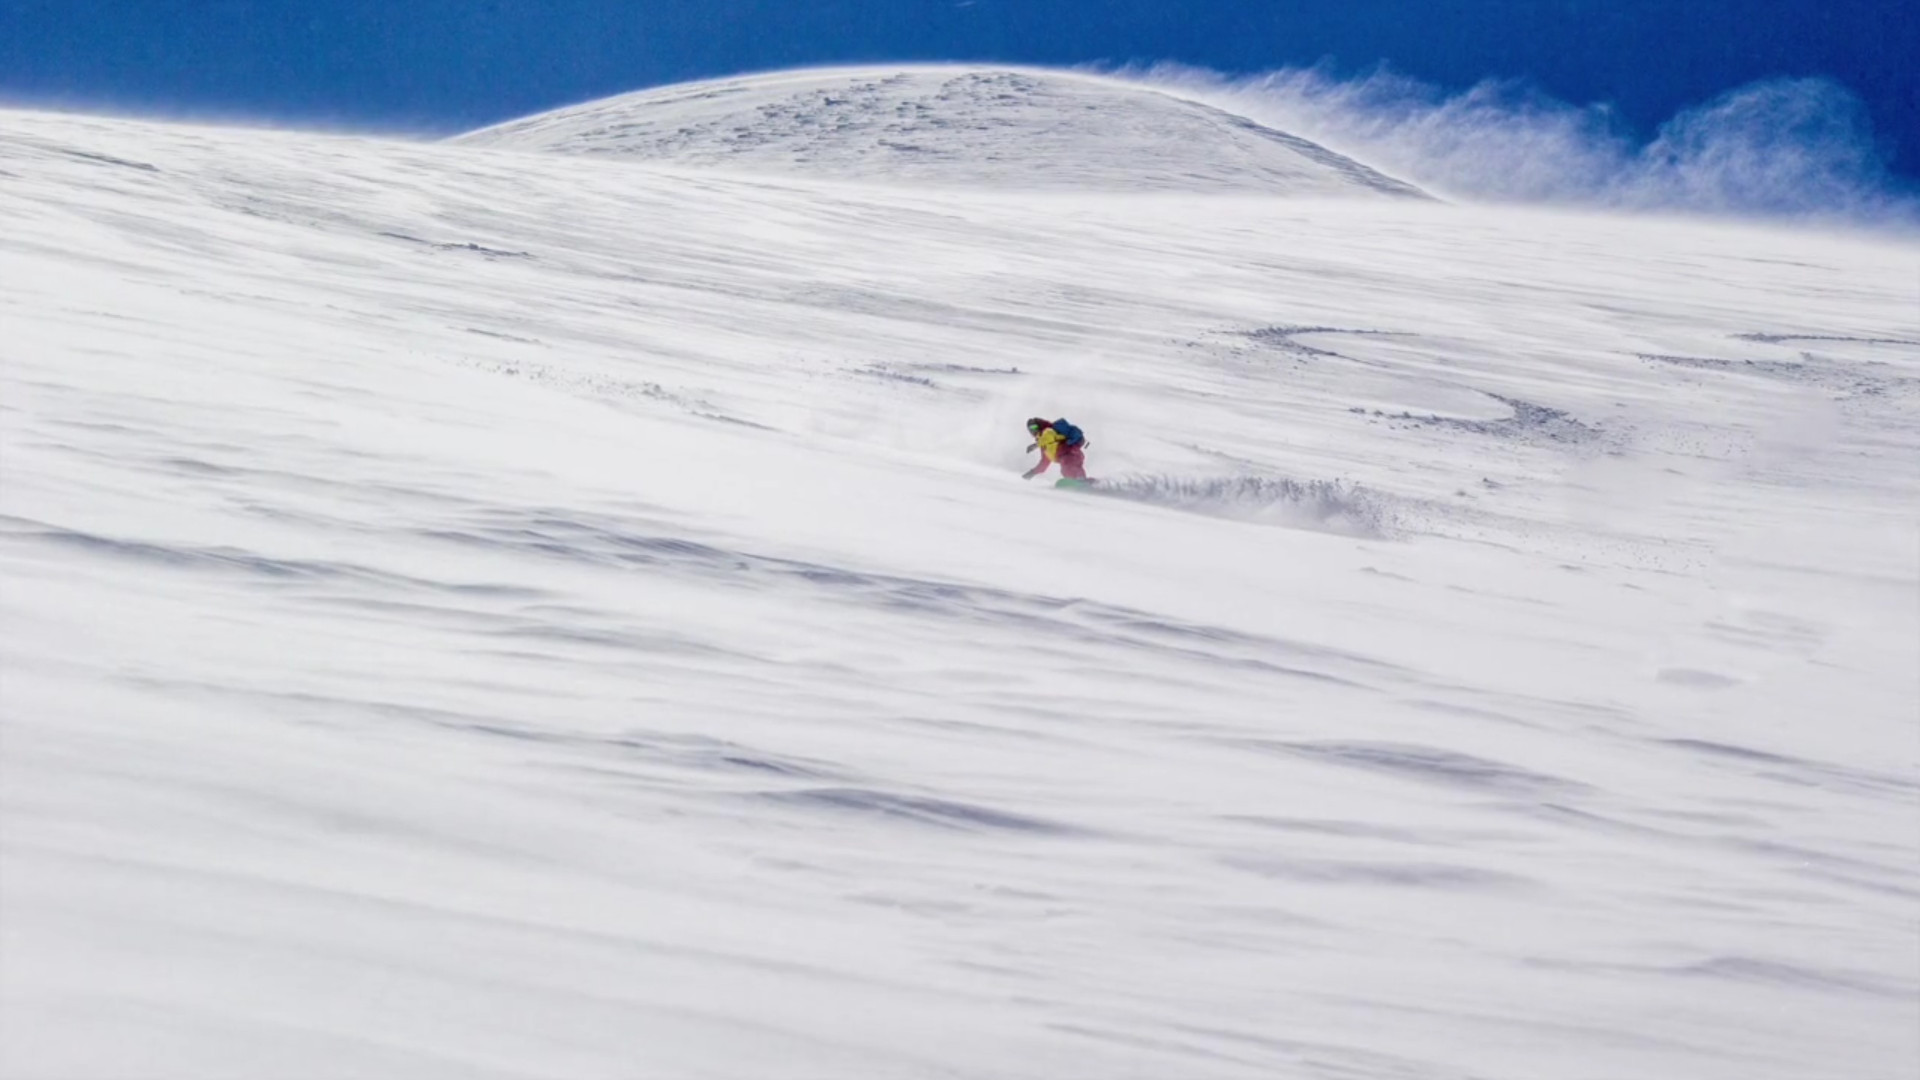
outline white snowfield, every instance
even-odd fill
[[[6,1078],[1322,1078],[1326,1080],[1909,1079],[1920,1066],[1920,316],[1920,246],[1868,236],[1402,201],[1028,193],[728,175],[621,160],[12,111],[0,113],[0,1068]],[[1032,414],[1083,425],[1101,494],[1020,481]]]
[[[1124,81],[1056,71],[918,66],[814,69],[676,85],[569,107],[469,133],[456,141],[474,145],[867,181],[907,182],[919,186],[1225,192],[1324,197],[1426,198],[1418,189],[1319,145],[1215,107]]]

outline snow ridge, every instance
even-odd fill
[[[812,70],[688,84],[614,97],[482,129],[454,140],[472,145],[861,180],[1007,189],[1172,190],[1334,197],[1424,198],[1418,189],[1320,145],[1211,106],[1119,80],[1051,71],[926,67]]]

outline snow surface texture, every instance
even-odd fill
[[[570,107],[470,133],[458,140],[473,145],[604,156],[837,178],[1028,190],[1054,188],[1237,192],[1318,196],[1425,197],[1416,189],[1314,143],[1210,106],[1118,80],[1055,72],[934,66],[903,69],[820,69],[679,85]]]
[[[1388,201],[1002,194],[773,179],[499,150],[3,112],[0,135],[0,1074],[9,1077],[714,1077],[1899,1078],[1920,1065],[1916,716],[1920,623],[1920,358],[1915,247],[1807,232]],[[1106,495],[1022,483],[1025,416],[1080,422]]]

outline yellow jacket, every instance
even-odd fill
[[[1036,445],[1041,451],[1047,461],[1057,461],[1060,450],[1065,446],[1066,439],[1057,431],[1050,427],[1041,430],[1035,438]]]

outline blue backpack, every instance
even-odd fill
[[[1082,446],[1085,442],[1083,431],[1063,418],[1054,421],[1052,425],[1055,431],[1063,437],[1068,448],[1074,448]]]

